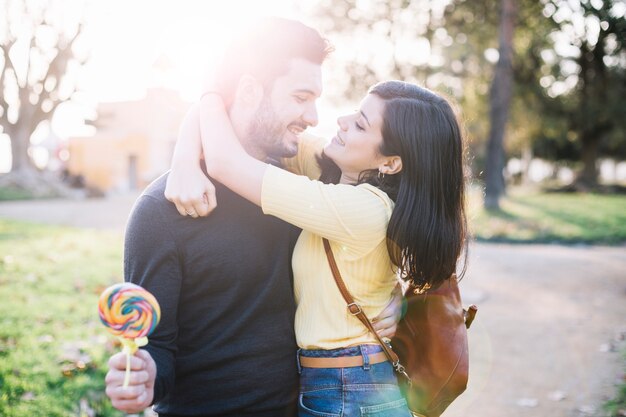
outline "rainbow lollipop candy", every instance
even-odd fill
[[[140,346],[146,345],[148,341],[147,337],[154,331],[160,319],[160,308],[158,302],[152,294],[140,286],[130,283],[119,283],[104,290],[100,297],[98,308],[101,321],[113,335],[117,336],[124,347],[123,351],[127,356],[124,387],[128,386],[130,375],[130,356],[134,354]]]

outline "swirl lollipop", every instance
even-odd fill
[[[130,283],[120,283],[109,287],[103,291],[100,297],[98,306],[100,319],[110,332],[118,338],[124,347],[123,351],[126,355],[126,372],[123,387],[128,386],[130,375],[130,356],[134,354],[140,346],[146,345],[148,341],[147,336],[151,334],[157,326],[160,319],[160,308],[158,302],[152,294],[140,286]]]

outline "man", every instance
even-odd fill
[[[179,214],[199,217],[216,205],[212,197],[209,206],[196,203],[180,211],[164,197],[166,175],[150,185],[134,206],[126,232],[125,253],[125,278],[151,291],[161,304],[162,318],[148,345],[133,358],[130,387],[122,387],[125,365],[124,354],[114,355],[109,362],[110,369],[106,377],[107,393],[115,407],[126,412],[139,412],[153,403],[160,416],[295,416],[297,387],[296,350],[293,322],[295,311],[290,264],[292,251],[299,230],[277,218],[263,215],[260,209],[219,184],[214,184],[218,205],[208,217],[193,219]],[[328,43],[314,30],[298,22],[273,18],[264,21],[231,46],[217,73],[221,95],[228,107],[231,121],[247,152],[261,160],[292,156],[297,152],[297,134],[318,123],[315,102],[321,93],[321,65],[329,51]]]

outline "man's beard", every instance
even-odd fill
[[[250,144],[254,146],[269,157],[275,159],[295,156],[295,152],[283,143],[284,137],[287,130],[277,117],[268,98],[264,97],[248,129],[248,136],[250,140]]]

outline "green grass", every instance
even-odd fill
[[[29,199],[33,199],[34,197],[31,192],[24,190],[16,188],[8,187],[0,187],[0,201],[24,200]]]
[[[606,412],[607,417],[621,417],[626,415],[626,374],[624,374],[624,378],[622,382],[618,387],[615,397],[606,402],[603,407]],[[623,350],[622,355],[624,365],[624,369],[626,372],[626,350]]]
[[[617,394],[615,398],[607,402],[604,406],[608,417],[621,417],[626,415],[626,383],[622,383],[618,388]]]
[[[6,417],[39,416],[86,416],[88,408],[94,410],[97,416],[122,416],[110,404],[104,393],[104,379],[108,357],[118,349],[100,322],[97,313],[97,299],[102,289],[111,284],[122,280],[122,236],[118,234],[37,225],[0,219],[0,319],[0,415]]]
[[[569,243],[620,244],[626,242],[626,195],[617,195],[566,193],[552,193],[522,192],[518,190],[510,190],[508,196],[501,201],[501,211],[487,211],[481,207],[482,201],[480,193],[475,191],[470,194],[470,225],[475,238],[479,240],[530,243],[548,242]]]

